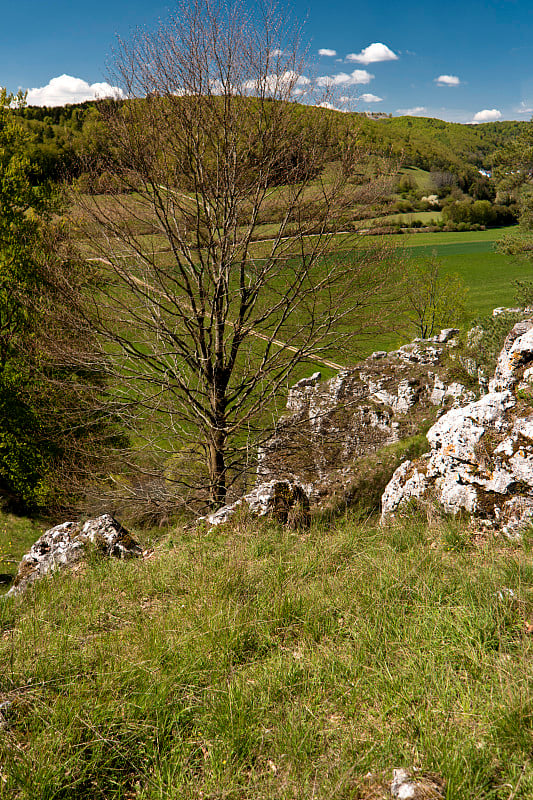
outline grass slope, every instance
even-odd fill
[[[149,561],[120,563],[92,562],[85,572],[44,580],[25,598],[0,604],[0,701],[11,701],[7,726],[0,734],[0,797],[21,800],[86,800],[283,799],[349,800],[382,796],[364,793],[364,775],[413,765],[439,773],[448,781],[448,797],[457,800],[517,800],[533,796],[533,641],[523,628],[533,612],[533,564],[527,542],[520,548],[493,539],[474,546],[459,524],[445,522],[431,530],[424,519],[413,517],[390,529],[379,529],[371,521],[348,517],[298,534],[272,525],[240,524],[228,531],[176,531]]]

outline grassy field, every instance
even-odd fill
[[[472,317],[490,314],[494,307],[514,305],[514,281],[531,277],[531,265],[516,258],[495,252],[495,244],[504,234],[509,232],[509,228],[481,231],[453,233],[419,234],[410,236],[405,251],[406,256],[413,259],[423,258],[435,254],[442,262],[445,273],[458,273],[469,290],[468,299],[469,310]]]
[[[0,738],[0,797],[12,800],[289,800],[375,800],[391,796],[380,788],[396,767],[414,767],[439,774],[448,782],[447,800],[524,800],[533,796],[533,640],[526,630],[533,613],[533,566],[528,536],[520,547],[492,537],[475,543],[459,523],[443,521],[430,528],[425,518],[412,516],[391,529],[379,529],[373,520],[350,516],[330,521],[317,521],[308,532],[294,532],[274,525],[240,522],[227,531],[170,530],[148,561],[117,563],[92,561],[84,571],[43,580],[23,599],[0,602],[0,702],[11,702]]]
[[[523,262],[496,252],[495,247],[498,240],[512,229],[502,228],[481,231],[463,232],[416,233],[382,237],[385,244],[398,247],[398,257],[418,260],[435,254],[441,260],[444,273],[459,274],[468,289],[468,311],[470,321],[489,313],[497,306],[514,305],[514,281],[528,275],[529,267]],[[363,337],[353,337],[350,353],[330,353],[331,360],[349,367],[374,350],[395,348],[407,340],[411,335],[407,330],[399,334],[374,334]],[[170,263],[173,257],[163,236],[139,232],[140,247],[155,251],[162,264]],[[360,248],[372,247],[377,240],[372,236],[358,236],[354,234],[339,234],[335,239],[335,247],[340,251],[354,246]],[[272,222],[259,226],[258,234],[266,240],[256,242],[252,249],[257,258],[267,257],[272,245],[267,239],[277,231],[277,223]],[[294,376],[295,380],[317,369],[321,369],[325,378],[331,377],[332,371],[318,363],[303,366]],[[135,204],[135,197],[127,198],[127,204]],[[295,252],[298,252],[298,240],[295,244]],[[308,237],[309,245],[315,237]],[[104,197],[104,203],[112,202]]]
[[[466,324],[482,316],[489,315],[496,306],[514,306],[515,281],[531,278],[531,265],[524,261],[496,252],[496,244],[500,238],[510,232],[512,228],[501,228],[482,231],[438,233],[420,233],[387,237],[398,247],[398,257],[416,262],[434,255],[440,260],[444,274],[458,274],[468,289],[467,306],[468,317]],[[392,349],[405,342],[407,333],[402,336],[388,334],[370,338],[362,343],[361,354],[367,354],[378,349]]]
[[[439,209],[432,211],[420,211],[400,213],[389,215],[373,220],[374,223],[391,224],[396,224],[405,223],[409,225],[416,221],[420,221],[425,225],[433,224],[442,219],[442,213]],[[363,222],[360,227],[365,227]]]

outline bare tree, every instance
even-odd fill
[[[115,180],[106,196],[79,197],[83,218],[90,220],[90,256],[102,269],[99,292],[92,294],[91,323],[101,335],[118,391],[122,393],[122,413],[136,430],[152,436],[151,443],[167,455],[166,477],[194,485],[193,463],[198,481],[206,483],[211,504],[223,503],[229,486],[255,458],[251,442],[268,429],[268,410],[300,362],[322,363],[337,370],[343,344],[364,332],[384,327],[395,285],[391,252],[362,236],[338,233],[360,208],[367,208],[383,190],[383,178],[370,171],[354,136],[340,145],[335,138],[335,112],[310,107],[325,99],[312,96],[316,86],[303,70],[298,33],[272,6],[258,6],[253,14],[238,2],[195,0],[181,3],[177,12],[154,33],[139,32],[118,50],[115,77],[126,99],[102,104],[110,143],[110,163],[98,165],[114,174]]]

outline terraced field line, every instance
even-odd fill
[[[265,341],[278,347],[286,349],[294,353],[299,353],[298,348],[291,346],[279,339],[271,339],[269,336],[250,329],[249,334],[257,338]],[[130,275],[130,279],[139,286],[160,295],[164,299],[170,302],[174,302],[171,298],[161,290],[136,277]],[[310,360],[336,370],[344,369],[345,367],[332,361],[323,358],[319,356],[313,356]],[[112,266],[111,262],[106,259],[98,257],[87,259],[90,262],[100,262]],[[183,308],[192,312],[192,307],[184,302]],[[234,328],[234,323],[226,319],[227,324]]]

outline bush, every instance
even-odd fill
[[[443,219],[447,222],[454,223],[458,225],[484,225],[488,227],[500,226],[512,224],[517,221],[517,213],[514,207],[493,204],[487,200],[478,200],[473,202],[469,201],[459,201],[446,205],[443,209]],[[457,230],[469,230],[469,227],[458,227]]]

